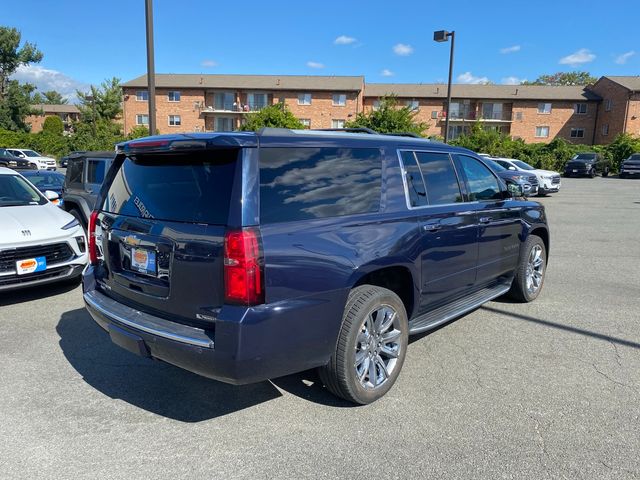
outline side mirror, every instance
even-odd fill
[[[52,202],[59,199],[59,195],[55,192],[50,190],[46,190],[44,193],[45,197]]]
[[[520,184],[512,183],[508,183],[507,185],[507,189],[509,194],[512,198],[516,197],[520,197],[524,196],[524,192],[523,188]]]
[[[511,166],[510,167],[509,165],[508,170],[515,171],[516,169],[515,167]]]

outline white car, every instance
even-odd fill
[[[537,169],[526,163],[520,160],[507,158],[493,158],[493,160],[509,170],[527,172],[536,175],[539,184],[538,195],[544,195],[553,192],[559,192],[561,185],[561,177],[560,173],[553,171]]]
[[[48,157],[44,156],[37,152],[33,150],[29,149],[25,149],[7,148],[6,150],[13,155],[21,158],[26,159],[37,165],[38,169],[51,170],[56,170],[57,166],[55,158]]]
[[[73,281],[78,280],[88,260],[87,241],[83,228],[73,216],[50,202],[58,197],[55,192],[46,191],[44,195],[22,176],[13,170],[0,166],[0,291],[65,280]]]

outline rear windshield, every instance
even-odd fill
[[[126,158],[116,173],[107,193],[103,207],[103,211],[126,216],[183,222],[223,225],[227,224],[233,181],[239,155],[239,149],[223,149],[179,154],[149,154]]]
[[[574,156],[573,160],[592,160],[596,158],[596,154],[591,153],[587,153],[585,154],[578,154],[575,156]]]
[[[332,217],[378,211],[380,206],[381,176],[381,153],[379,149],[371,148],[261,148],[260,153],[260,213],[261,223],[273,223],[318,218]]]

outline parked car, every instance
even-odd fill
[[[22,170],[37,169],[37,165],[29,160],[14,156],[6,149],[0,147],[0,167],[10,168],[14,170]]]
[[[610,162],[604,158],[601,154],[593,152],[578,153],[566,164],[564,172],[564,177],[579,176],[588,176],[594,178],[597,174],[601,174],[604,177],[608,176],[610,169]]]
[[[23,176],[37,188],[43,194],[47,191],[53,191],[58,195],[58,199],[52,200],[53,204],[59,207],[63,207],[64,203],[62,196],[62,192],[64,183],[65,176],[62,174],[57,172],[41,170],[31,170],[27,171],[21,172]]]
[[[316,367],[328,390],[355,403],[368,404],[384,395],[395,382],[405,359],[409,335],[432,329],[508,292],[518,301],[533,301],[542,290],[549,249],[549,232],[543,205],[525,200],[517,183],[507,187],[479,156],[466,149],[415,138],[372,134],[276,129],[264,129],[259,133],[240,132],[158,136],[128,142],[120,147],[89,221],[90,264],[83,275],[84,300],[89,313],[117,345],[143,356],[156,358],[208,377],[235,384],[256,382]]]
[[[68,162],[63,189],[64,208],[81,222],[85,229],[88,225],[89,218],[93,209],[99,191],[115,155],[114,151],[87,151],[68,155]]]
[[[636,153],[631,155],[621,163],[620,174],[619,173],[620,178],[625,178],[630,176],[639,175],[640,177],[640,153]]]
[[[57,166],[55,158],[44,156],[37,152],[33,150],[27,149],[22,149],[10,148],[7,149],[9,153],[20,158],[29,160],[37,165],[38,169],[51,170],[56,170]]]
[[[60,159],[60,167],[63,168],[67,168],[69,158],[72,156],[82,154],[87,152],[85,151],[74,151]]]
[[[60,281],[78,281],[81,273],[87,262],[87,244],[84,232],[76,219],[63,210],[53,205],[50,200],[55,200],[57,196],[56,192],[48,191],[42,194],[20,174],[10,169],[0,167],[0,256],[0,291],[25,287]]]
[[[497,158],[482,156],[483,159],[488,166],[501,178],[508,184],[516,184],[522,187],[524,197],[534,196],[538,194],[539,186],[537,176],[526,172],[513,171],[506,168],[497,162]]]
[[[520,160],[507,158],[493,158],[494,161],[510,171],[515,171],[522,172],[526,174],[533,174],[537,177],[538,183],[538,195],[545,195],[552,192],[559,192],[561,185],[561,176],[558,172],[540,169],[537,169],[527,163]]]

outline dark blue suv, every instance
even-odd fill
[[[258,133],[215,133],[156,136],[121,144],[89,223],[91,264],[84,273],[84,298],[88,311],[115,343],[137,354],[159,359],[213,379],[236,384],[261,381],[316,367],[325,386],[334,393],[355,403],[370,403],[385,394],[394,384],[406,355],[409,335],[431,329],[508,292],[522,302],[536,299],[542,287],[549,248],[549,233],[543,206],[523,199],[518,185],[507,187],[477,155],[467,150],[416,138],[362,133],[265,129]]]

